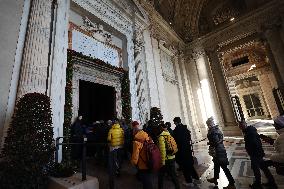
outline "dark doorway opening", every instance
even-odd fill
[[[84,120],[89,124],[95,122],[93,121],[106,120],[113,119],[116,115],[116,105],[116,95],[114,87],[112,87],[95,83],[81,80],[79,82],[79,115],[82,115]]]

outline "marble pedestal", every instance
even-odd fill
[[[87,176],[87,179],[84,181],[82,181],[82,177],[81,173],[77,173],[73,175],[73,176],[65,178],[57,178],[51,177],[48,189],[99,189],[99,183],[97,178],[95,177]]]

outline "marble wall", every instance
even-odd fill
[[[15,97],[17,88],[18,80],[18,75],[21,61],[22,51],[23,47],[28,14],[30,1],[28,0],[23,0],[15,1],[5,0],[1,1],[0,12],[0,21],[1,25],[0,34],[0,45],[1,49],[0,54],[1,59],[0,66],[0,82],[1,80],[0,90],[0,139],[5,136],[5,132],[8,126],[12,116],[15,103]],[[7,120],[5,125],[5,119]],[[1,139],[0,141],[0,147],[1,145]]]

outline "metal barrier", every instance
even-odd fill
[[[83,145],[82,152],[81,165],[82,163],[82,181],[86,180],[86,154],[87,148],[86,150],[87,141],[87,137],[83,137],[83,143],[74,143],[72,142],[68,143],[60,142],[60,139],[68,138],[66,137],[57,137],[55,141],[56,150],[55,155],[55,162],[58,163],[59,163],[59,147],[65,145]],[[88,145],[107,145],[107,143],[88,143]]]
[[[82,161],[81,159],[82,165],[82,181],[86,180],[86,146],[87,138],[85,137],[83,137],[83,143],[67,143],[61,142],[61,144],[59,140],[61,139],[68,138],[66,137],[57,137],[55,143],[56,147],[55,158],[55,162],[57,163],[59,162],[58,157],[59,159],[59,146],[62,145],[62,146],[65,145],[83,145],[82,152]]]

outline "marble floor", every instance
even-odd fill
[[[225,138],[225,144],[230,163],[229,168],[232,174],[236,181],[236,188],[241,189],[245,189],[249,188],[249,184],[253,182],[254,177],[250,165],[250,161],[244,147],[244,142],[242,138]],[[207,141],[203,141],[194,145],[195,156],[196,156],[199,164],[196,164],[196,168],[201,177],[202,183],[191,188],[196,189],[213,189],[214,185],[207,182],[205,178],[211,178],[213,175],[213,164],[210,157],[208,153]],[[121,176],[116,179],[116,189],[142,189],[142,184],[136,179],[135,174],[135,169],[130,163],[125,161],[122,167]],[[92,159],[88,159],[88,167],[87,174],[98,177],[100,184],[100,189],[108,189],[108,182],[107,169],[100,162],[96,162]],[[273,129],[270,124],[263,122],[257,122],[256,128],[257,127],[260,133],[264,133],[269,131],[271,135],[275,135],[275,130],[273,133]],[[284,189],[284,176],[277,175],[274,168],[269,168],[274,176],[279,189]],[[222,188],[228,185],[228,182],[224,173],[221,170],[219,182],[218,188]],[[263,147],[266,154],[266,158],[269,158],[274,151],[274,147],[263,142]],[[174,188],[173,184],[168,180],[170,179],[165,179],[165,189],[172,189]],[[180,183],[184,180],[181,172],[178,172]],[[157,174],[154,179],[155,183],[155,188],[157,188]],[[181,185],[181,188],[189,188],[191,187],[185,187]],[[265,178],[263,178],[263,182],[266,182]]]

